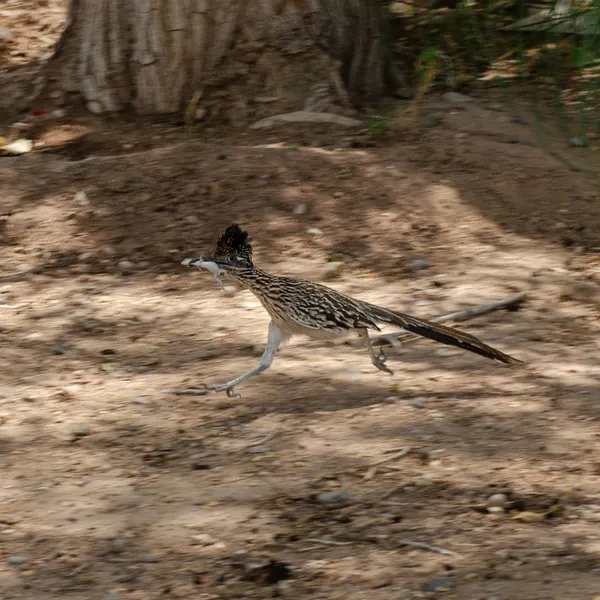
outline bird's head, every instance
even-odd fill
[[[195,259],[186,259],[181,263],[188,266],[192,265],[208,269],[217,277],[220,274],[227,274],[234,277],[253,268],[251,239],[246,231],[242,231],[236,223],[228,227],[221,235],[212,254]]]

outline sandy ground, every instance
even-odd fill
[[[531,126],[496,107],[491,96],[458,106],[435,98],[426,107],[439,124],[408,133],[378,137],[319,126],[285,128],[258,135],[242,131],[199,129],[191,138],[172,124],[105,122],[89,118],[39,127],[33,154],[0,160],[0,596],[7,600],[109,600],[288,598],[363,600],[437,598],[477,600],[591,600],[600,594],[599,400],[600,396],[600,202],[593,184],[534,145]],[[388,352],[394,377],[375,371],[358,339],[335,344],[296,339],[280,351],[271,370],[239,387],[242,397],[174,395],[170,390],[222,382],[256,365],[266,339],[268,317],[248,291],[225,296],[208,273],[183,268],[180,261],[210,250],[221,228],[238,221],[254,237],[256,262],[266,270],[318,280],[364,300],[431,317],[526,291],[529,301],[517,312],[499,311],[460,326],[527,363],[521,368],[506,368],[476,356],[422,340]],[[327,279],[327,261],[344,262],[333,279]],[[429,268],[413,270],[414,260],[426,261]]]

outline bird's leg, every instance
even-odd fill
[[[240,395],[235,393],[234,389],[236,385],[269,368],[272,363],[277,350],[282,343],[288,340],[291,336],[285,332],[272,321],[269,325],[267,345],[258,366],[240,376],[221,385],[204,385],[205,389],[218,392],[225,391],[228,397],[239,397]]]
[[[381,347],[377,356],[374,350],[369,336],[368,330],[364,329],[361,333],[362,336],[365,340],[371,359],[372,364],[378,369],[384,371],[393,375],[393,371],[385,365],[387,358],[382,348]]]

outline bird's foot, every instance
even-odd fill
[[[385,363],[387,362],[387,357],[381,348],[378,356],[373,358],[373,365],[378,369],[393,375],[393,371],[387,367]]]
[[[231,398],[241,397],[241,395],[235,392],[234,385],[228,384],[230,383],[226,383],[221,385],[210,385],[204,384],[204,389],[217,392],[221,392],[225,391],[227,396]]]

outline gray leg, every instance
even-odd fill
[[[390,374],[394,374],[385,364],[387,359],[383,350],[380,347],[379,355],[376,355],[371,342],[367,328],[361,331],[362,336],[365,340],[371,359],[373,365],[378,369],[386,372]]]
[[[258,366],[244,374],[221,385],[205,385],[205,389],[212,390],[217,392],[226,391],[228,397],[240,397],[235,393],[234,389],[236,385],[269,368],[272,363],[277,350],[281,344],[290,339],[291,335],[285,332],[272,321],[269,325],[267,345]]]

